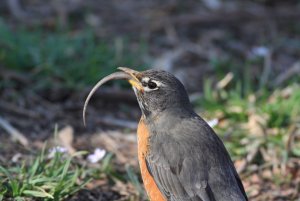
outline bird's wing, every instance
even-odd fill
[[[217,136],[213,133],[191,133],[195,131],[208,132],[213,132],[210,128],[202,129],[204,128],[191,130],[183,126],[179,126],[184,130],[174,130],[169,132],[181,132],[181,134],[158,133],[150,138],[150,147],[148,155],[146,157],[146,162],[148,170],[151,174],[160,190],[169,201],[209,201],[226,200],[238,201],[247,200],[244,189],[226,150],[224,146]],[[205,137],[202,136],[209,135]]]
[[[156,149],[155,153],[149,153],[146,158],[146,162],[148,170],[153,177],[157,185],[160,190],[169,201],[211,201],[215,200],[212,193],[210,189],[207,185],[208,178],[205,174],[201,174],[204,167],[198,167],[196,175],[194,171],[193,160],[190,158],[184,158],[181,151],[182,147],[180,147],[176,144],[169,142],[161,144],[164,147],[160,147],[160,149]],[[188,186],[185,186],[187,182]],[[198,186],[198,190],[196,189]]]

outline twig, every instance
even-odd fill
[[[257,172],[259,172],[265,169],[269,168],[273,166],[273,164],[269,162],[270,163],[264,163],[263,165],[259,166],[258,166],[255,168],[251,170],[250,170],[244,174],[241,174],[241,179],[247,178],[248,177],[253,174]]]
[[[29,143],[26,137],[20,132],[16,129],[3,118],[0,115],[0,126],[5,130],[11,135],[13,140],[15,140],[19,142],[24,146],[27,147]]]
[[[251,150],[247,156],[242,162],[242,163],[239,167],[238,169],[237,167],[237,171],[239,174],[243,172],[246,168],[248,164],[252,162],[256,155],[258,154],[260,145],[261,145],[261,142],[256,142]]]
[[[217,83],[217,89],[224,89],[230,82],[233,78],[234,76],[232,72],[228,72],[230,73],[227,73],[225,77]]]
[[[17,106],[17,105],[2,101],[0,101],[0,109],[4,111],[6,111],[10,113],[12,113],[23,116],[31,118],[37,119],[41,117],[42,116],[37,113],[30,110],[25,109]]]
[[[273,87],[276,87],[280,85],[284,82],[290,78],[295,75],[300,74],[300,61],[299,61],[295,63],[294,63],[291,68],[290,68],[284,73],[278,76],[275,80],[273,84]]]

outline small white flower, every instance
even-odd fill
[[[56,153],[66,153],[67,151],[68,150],[64,147],[63,147],[58,146],[54,147],[50,149],[49,148],[48,158],[53,158],[54,157]]]
[[[268,55],[270,51],[269,48],[268,48],[264,46],[260,46],[252,48],[251,53],[253,54],[251,55],[263,57],[267,55],[267,53]]]
[[[91,163],[96,163],[104,158],[105,154],[106,154],[106,150],[105,149],[97,148],[95,149],[93,154],[88,155],[87,160]]]
[[[213,128],[214,127],[219,123],[219,121],[216,117],[215,119],[213,119],[207,122],[209,125],[209,126]]]

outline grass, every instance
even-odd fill
[[[291,158],[300,157],[299,153],[300,141],[292,139],[294,134],[300,127],[300,107],[299,103],[300,97],[300,85],[295,83],[282,89],[277,89],[273,91],[260,90],[244,95],[241,88],[238,84],[234,87],[228,89],[214,90],[210,82],[206,82],[204,94],[202,98],[197,104],[197,108],[202,108],[201,113],[207,118],[218,118],[220,121],[215,129],[223,139],[234,160],[241,160],[247,156],[257,145],[267,153],[272,153],[272,157],[269,158],[274,161],[268,161],[267,157],[262,157],[262,154],[257,154],[252,163],[256,165],[260,165],[277,161],[284,164]],[[293,140],[292,144],[289,140]]]
[[[28,164],[24,161],[22,165],[13,167],[6,167],[0,166],[0,200],[7,198],[13,198],[16,200],[25,200],[25,198],[41,198],[44,200],[61,200],[73,194],[84,187],[86,183],[91,180],[91,175],[86,172],[91,171],[85,167],[78,167],[80,166],[73,161],[74,157],[81,156],[86,152],[77,152],[71,156],[67,156],[60,152],[55,152],[54,157],[50,159],[47,156],[44,148],[38,156]],[[85,178],[82,178],[84,174]]]
[[[13,31],[0,17],[0,62],[5,68],[26,74],[33,83],[32,85],[33,89],[41,89],[56,86],[61,86],[67,88],[80,88],[89,84],[93,84],[102,77],[115,71],[117,66],[137,66],[141,69],[140,64],[141,62],[136,55],[142,55],[145,50],[145,45],[141,42],[138,48],[132,49],[128,44],[128,39],[124,38],[113,40],[108,40],[100,39],[92,30],[74,31],[45,31],[37,27],[30,30],[23,28],[19,28]],[[12,84],[14,83],[2,83],[2,85]]]
[[[45,149],[46,145],[37,156],[32,156],[31,160],[20,162],[12,166],[5,167],[0,165],[0,201],[10,199],[18,201],[33,200],[46,200],[60,201],[70,197],[80,190],[85,188],[86,184],[90,183],[94,180],[107,180],[111,185],[118,181],[125,183],[129,181],[136,187],[138,192],[141,196],[145,196],[137,175],[134,172],[131,167],[127,166],[125,173],[121,173],[115,170],[112,160],[114,156],[112,153],[108,153],[101,161],[96,168],[95,165],[87,164],[82,157],[88,153],[84,151],[79,151],[71,155],[58,150],[53,152],[53,148]]]

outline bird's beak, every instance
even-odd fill
[[[85,126],[86,124],[86,120],[85,115],[88,103],[92,96],[99,87],[105,83],[111,80],[122,79],[128,80],[131,85],[140,91],[141,90],[143,89],[142,85],[139,80],[138,77],[140,74],[140,72],[124,67],[118,67],[119,70],[121,70],[121,72],[116,72],[109,75],[100,80],[92,89],[88,95],[85,101],[83,111],[83,122]]]
[[[137,71],[133,70],[129,68],[123,67],[118,67],[118,69],[126,73],[131,76],[131,79],[128,80],[131,85],[140,91],[143,91],[143,87],[139,79],[137,78],[141,76],[141,73]]]

